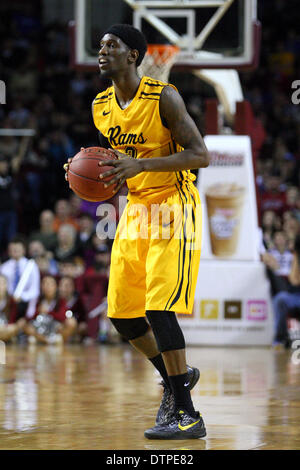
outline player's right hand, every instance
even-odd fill
[[[69,166],[72,161],[72,158],[69,158],[67,164],[66,162],[63,166],[63,170],[64,169],[66,173],[65,174],[65,178],[67,182],[68,180],[68,174]],[[81,147],[80,149],[81,151],[84,150],[84,147]]]
[[[64,169],[66,173],[65,174],[65,180],[68,181],[68,174],[69,166],[72,160],[72,158],[69,158],[68,161],[69,162],[63,165],[63,169]]]

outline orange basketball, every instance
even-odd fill
[[[109,177],[104,180],[99,179],[100,174],[112,169],[114,168],[110,166],[100,166],[97,164],[101,161],[116,160],[117,158],[113,152],[104,148],[98,147],[90,147],[82,150],[74,156],[69,166],[68,173],[68,177],[69,187],[82,199],[95,202],[109,199],[114,195],[113,192],[117,185],[114,184],[106,188],[104,186],[105,182],[109,181],[113,177]]]

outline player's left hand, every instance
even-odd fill
[[[118,184],[114,191],[114,193],[118,192],[121,187],[125,182],[127,178],[131,178],[135,176],[142,171],[141,161],[133,158],[116,150],[110,149],[108,150],[112,150],[118,159],[116,160],[103,161],[99,162],[99,166],[113,166],[114,168],[100,175],[99,177],[101,180],[113,175],[110,181],[105,182],[105,187],[109,187],[113,184]]]

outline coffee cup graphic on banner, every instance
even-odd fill
[[[217,183],[208,187],[205,192],[206,205],[209,224],[209,230],[211,249],[213,254],[218,257],[229,257],[235,254],[238,246],[240,229],[245,195],[245,188],[233,182],[231,183]]]

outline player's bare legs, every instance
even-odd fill
[[[148,330],[148,331],[145,335],[130,341],[130,344],[137,350],[143,354],[152,362],[156,362],[160,361],[160,366],[158,370],[161,374],[165,382],[170,386],[169,379],[168,381],[169,376],[177,376],[187,374],[186,355],[185,349],[176,350],[160,353],[157,347],[157,344],[154,336],[152,330]],[[163,365],[161,361],[160,356],[162,357]]]
[[[180,350],[162,352],[162,356],[167,373],[168,376],[183,374],[187,372],[186,357],[186,353],[184,348]],[[149,360],[161,354],[158,349],[156,341],[151,329],[145,335],[135,339],[129,341],[132,346],[138,351],[145,355]]]
[[[163,378],[167,386],[170,386],[168,376],[173,376],[187,373],[186,354],[185,349],[169,351],[162,353],[158,350],[157,344],[152,330],[150,328],[145,335],[129,341],[132,346],[147,357],[159,371]]]
[[[166,368],[168,375],[169,376],[173,376],[187,373],[186,358],[186,353],[185,349],[179,349],[181,350],[167,351],[162,353],[162,355]]]
[[[186,360],[186,356],[185,349],[163,352],[162,354],[163,359],[166,369],[168,375],[176,375],[183,374],[187,372]],[[155,338],[153,334],[152,330],[149,329],[146,334],[138,338],[129,341],[132,346],[137,350],[143,354],[149,359],[153,358],[156,356],[160,355]]]
[[[132,346],[138,351],[145,355],[148,359],[149,359],[153,358],[161,353],[158,350],[155,338],[151,329],[149,329],[146,333],[145,335],[129,341]]]

